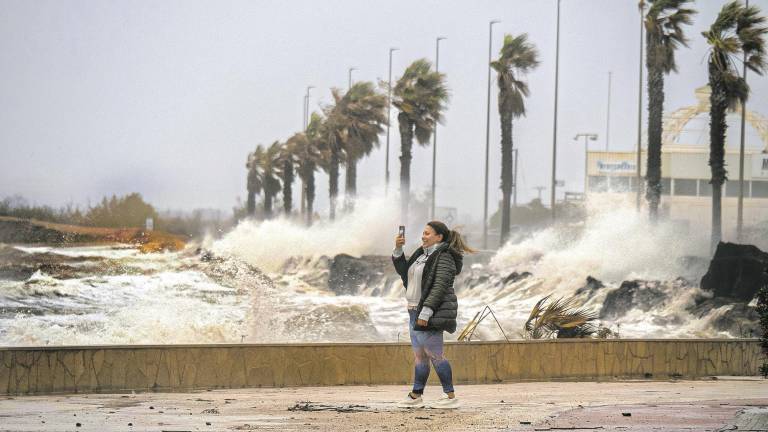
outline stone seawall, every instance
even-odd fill
[[[411,348],[406,344],[384,343],[280,344],[258,345],[247,344],[128,346],[20,347],[0,348],[0,394],[11,395],[71,393],[99,393],[133,391],[172,391],[225,388],[344,385],[408,384],[411,380],[413,363]],[[584,380],[696,378],[721,375],[757,375],[763,357],[758,339],[612,340],[573,340],[452,343],[446,344],[446,357],[451,361],[455,383],[474,384],[529,380]],[[437,381],[433,373],[429,381]]]

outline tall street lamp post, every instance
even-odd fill
[[[637,129],[636,158],[636,210],[639,212],[641,208],[641,193],[643,184],[641,174],[641,151],[642,129],[643,73],[644,28],[645,0],[640,0],[638,5],[640,14],[640,29],[639,70],[638,93]]]
[[[557,149],[557,135],[558,113],[558,93],[559,71],[559,58],[560,36],[560,12],[561,0],[557,0],[557,12],[556,35],[556,48],[555,71],[555,83],[554,106],[553,131],[552,171],[551,182],[551,198],[550,202],[551,206],[551,212],[553,223],[556,219],[556,210],[555,206],[556,196],[556,171]]]
[[[355,67],[350,67],[348,70],[348,90],[351,89],[352,83],[352,72],[358,69]]]
[[[306,91],[304,98],[304,119],[303,130],[306,130],[308,126],[309,120],[309,106],[310,94],[310,90],[314,88],[314,86],[309,85],[311,86],[307,86]]]
[[[489,41],[488,62],[486,66],[488,69],[487,92],[487,107],[486,130],[485,166],[484,195],[483,235],[483,248],[488,250],[488,196],[489,174],[489,147],[490,122],[491,68],[490,64],[492,60],[492,41],[493,25],[501,22],[499,20],[493,20],[489,22]]]
[[[309,108],[310,90],[315,87],[310,85],[311,86],[307,86],[304,98],[304,115],[303,130],[305,133],[308,126],[309,120]],[[302,179],[300,211],[302,215],[306,215],[306,186]]]
[[[430,216],[433,221],[435,219],[436,187],[436,159],[437,137],[437,129],[438,125],[436,121],[434,126],[433,135],[433,149],[432,172],[432,176],[431,211]],[[447,39],[444,37],[436,37],[436,47],[435,68],[436,72],[439,72],[439,57],[440,41]]]
[[[598,135],[594,133],[579,133],[574,137],[574,141],[578,141],[580,138],[584,138],[584,147],[585,151],[584,162],[584,195],[586,196],[588,189],[588,141],[595,141],[598,139]]]

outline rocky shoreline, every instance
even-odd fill
[[[89,227],[51,223],[41,221],[3,216],[0,216],[0,243],[12,244],[54,246],[128,244],[136,246],[143,252],[176,251],[183,249],[186,243],[184,237],[158,231],[148,231],[138,228],[111,228]]]

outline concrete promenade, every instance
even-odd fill
[[[142,393],[0,397],[0,431],[240,431],[263,430],[298,431],[550,431],[574,430],[583,431],[673,431],[768,430],[768,382],[758,377],[711,377],[700,380],[577,382],[535,382],[457,386],[457,393],[463,404],[459,410],[445,411],[431,409],[401,410],[393,405],[408,392],[408,386],[349,386],[221,390],[175,393]],[[427,387],[425,400],[439,398],[439,386]]]

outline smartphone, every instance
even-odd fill
[[[400,225],[399,227],[398,234],[400,237],[404,237],[405,235],[405,227],[404,225]]]

